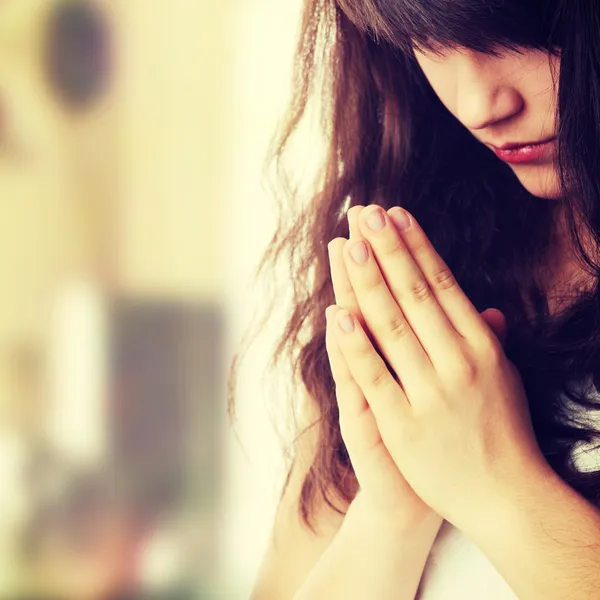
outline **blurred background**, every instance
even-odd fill
[[[144,598],[248,598],[267,541],[284,472],[281,451],[266,408],[270,400],[259,376],[281,322],[273,319],[240,374],[236,434],[229,429],[226,412],[225,379],[232,354],[262,299],[250,276],[276,225],[273,204],[261,178],[264,155],[290,94],[292,59],[299,22],[301,0],[161,0],[0,0],[0,490],[0,600]]]

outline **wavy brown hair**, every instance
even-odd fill
[[[596,284],[600,270],[595,251],[600,237],[600,40],[600,3],[576,0],[454,0],[451,13],[445,0],[305,0],[294,73],[294,95],[284,122],[276,134],[265,166],[277,166],[279,225],[255,273],[274,279],[278,264],[285,269],[282,288],[271,288],[273,303],[266,307],[258,331],[265,325],[283,294],[291,292],[292,312],[273,352],[270,368],[291,364],[293,378],[319,409],[319,435],[315,459],[304,480],[299,504],[302,518],[309,528],[316,500],[323,499],[336,510],[335,496],[351,501],[358,488],[339,429],[335,389],[325,347],[325,307],[335,303],[326,244],[336,237],[349,237],[346,209],[356,205],[403,206],[413,213],[479,312],[491,307],[500,308],[507,318],[508,336],[504,351],[521,372],[538,441],[549,464],[564,480],[593,502],[600,503],[600,471],[578,472],[571,451],[581,442],[593,442],[598,431],[582,422],[575,409],[599,408],[591,388],[581,387],[581,382],[600,383],[600,295]],[[466,130],[441,103],[415,61],[413,47],[431,50],[458,45],[492,55],[532,48],[560,57],[560,76],[557,82],[558,167],[563,199],[556,201],[535,197],[522,187],[512,170]],[[592,288],[577,289],[559,311],[550,312],[541,274],[550,266],[559,208],[563,214],[578,263],[592,278]],[[304,198],[285,161],[291,141],[312,106],[318,106],[327,150],[309,193]],[[241,351],[232,362],[229,383],[229,413],[234,419],[234,396]],[[288,414],[296,416],[291,383]]]

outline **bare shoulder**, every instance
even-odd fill
[[[296,439],[294,446],[295,459],[289,477],[288,483],[277,510],[267,549],[262,561],[252,595],[250,600],[291,600],[336,534],[345,518],[321,499],[315,506],[312,521],[315,533],[303,522],[299,513],[299,503],[302,484],[314,459],[319,432],[319,415],[318,410],[309,399],[302,420],[302,426],[315,423]],[[348,507],[347,501],[333,495],[334,503],[344,514]]]

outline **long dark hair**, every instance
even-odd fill
[[[289,360],[303,387],[319,408],[317,453],[302,486],[299,511],[308,527],[317,495],[338,511],[334,496],[350,501],[358,489],[339,430],[334,386],[325,349],[325,308],[335,302],[330,276],[327,243],[335,237],[349,237],[346,210],[355,205],[403,206],[413,213],[479,312],[494,306],[505,313],[509,329],[505,352],[518,368],[525,384],[537,440],[548,462],[561,477],[592,502],[600,504],[600,471],[577,470],[571,451],[581,442],[593,442],[597,432],[577,417],[579,410],[600,407],[582,382],[597,386],[600,381],[600,295],[596,284],[600,267],[590,247],[598,247],[600,220],[600,4],[586,0],[453,0],[451,12],[447,0],[306,0],[296,60],[294,97],[283,128],[279,131],[266,164],[277,164],[284,191],[279,226],[256,272],[274,274],[278,262],[289,268],[286,283],[293,292],[293,311],[273,354],[272,367]],[[416,46],[435,52],[454,44],[488,54],[534,48],[560,57],[560,76],[557,84],[558,169],[562,191],[560,200],[535,197],[522,187],[512,170],[474,137],[443,106],[416,63],[411,49]],[[299,192],[284,164],[285,152],[317,90],[328,150],[307,203],[299,203]],[[562,310],[550,312],[541,274],[551,250],[560,207],[580,266],[588,273],[594,285],[578,290]],[[229,392],[230,409],[233,416],[234,385],[240,355],[232,364]]]

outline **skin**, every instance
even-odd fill
[[[401,209],[387,213],[375,205],[361,210],[358,221],[364,239],[345,241],[342,250],[342,258],[363,319],[373,338],[372,344],[358,320],[352,319],[354,330],[346,335],[340,327],[333,327],[333,332],[349,373],[366,401],[362,408],[355,402],[353,416],[362,419],[355,430],[340,417],[340,421],[353,436],[352,442],[366,493],[388,486],[381,494],[387,502],[391,496],[401,497],[402,491],[393,492],[390,478],[383,472],[388,456],[380,455],[381,445],[374,434],[367,439],[357,431],[366,432],[368,423],[364,411],[369,410],[391,459],[419,497],[445,519],[455,523],[471,513],[470,502],[481,502],[500,479],[509,474],[511,478],[526,477],[526,473],[547,467],[532,430],[523,386],[517,371],[507,358],[495,333],[464,293],[413,217],[408,230],[402,232],[393,224]],[[327,314],[330,320],[352,315],[348,310],[329,308]],[[400,380],[395,381],[382,359],[374,352],[373,343],[377,345]],[[366,250],[363,263],[356,259],[355,250]],[[349,391],[347,379],[341,391]],[[345,398],[344,410],[351,407]],[[430,459],[429,468],[422,468]]]
[[[416,59],[436,94],[449,111],[482,143],[491,149],[491,145],[500,146],[509,142],[518,143],[542,141],[555,136],[558,129],[556,121],[557,92],[553,82],[558,80],[560,57],[551,56],[539,50],[523,49],[521,54],[505,51],[498,57],[485,55],[462,47],[443,50],[442,56],[414,49]],[[549,157],[532,163],[508,164],[523,186],[534,196],[551,199],[561,198],[558,175],[553,163],[554,152]]]
[[[497,57],[482,54],[463,47],[443,48],[440,55],[413,48],[416,60],[436,94],[445,106],[476,139],[493,151],[491,145],[500,146],[508,142],[518,143],[543,141],[556,135],[558,130],[556,119],[557,101],[557,85],[560,69],[560,56],[554,56],[539,50],[522,48],[520,53],[504,51]],[[594,279],[577,260],[564,220],[562,207],[557,213],[556,231],[542,275],[547,292],[550,313],[557,312],[569,304],[574,291],[594,286]],[[507,163],[526,190],[537,197],[558,200],[561,196],[558,172],[554,164],[556,145],[550,154],[534,162],[515,164]],[[594,251],[591,237],[584,232],[583,239],[588,251]]]
[[[514,142],[539,141],[555,135],[556,91],[554,83],[558,76],[559,58],[537,50],[523,49],[522,53],[504,52],[498,57],[481,54],[462,47],[444,49],[440,55],[414,49],[416,60],[439,98],[449,111],[483,144]],[[345,238],[336,238],[329,245],[333,285],[337,304],[355,315],[361,328],[369,329],[372,336],[377,339],[366,322],[360,307],[344,256]],[[559,198],[558,178],[551,157],[533,163],[509,164],[528,192],[541,197]],[[338,375],[339,387],[344,387],[347,397],[355,399],[348,409],[364,416],[365,401],[335,345],[330,342],[329,356],[332,368]],[[346,429],[346,438],[355,435],[363,446],[371,445],[386,458],[380,464],[390,460],[381,446],[377,428],[367,419],[363,419],[367,424],[358,436],[349,425],[344,426],[341,414],[341,427]],[[348,214],[351,241],[364,240],[364,227],[358,225],[359,216],[364,206],[350,208]],[[482,316],[489,329],[502,339],[505,335],[503,315],[487,311]],[[357,457],[355,470],[364,471],[363,477],[376,477],[369,468],[361,468]],[[423,506],[412,496],[410,506],[418,512]],[[422,231],[423,241],[429,242]],[[391,467],[389,473],[398,473]],[[389,481],[389,474],[382,479]],[[395,497],[387,493],[387,498]]]
[[[409,228],[401,231],[397,226],[398,208],[385,212],[379,206],[360,207],[357,220],[362,239],[334,241],[328,246],[337,270],[344,268],[362,318],[336,304],[326,308],[328,348],[340,414],[340,426],[361,487],[358,497],[360,516],[355,522],[370,523],[368,515],[375,513],[379,528],[387,520],[391,529],[421,513],[415,495],[429,509],[464,532],[482,549],[520,599],[560,599],[568,589],[570,599],[593,598],[600,584],[600,511],[568,486],[550,468],[537,445],[520,376],[505,354],[495,331],[464,294],[412,215]],[[431,531],[418,528],[401,540],[425,553],[432,542]],[[320,573],[313,587],[323,591],[333,584],[332,567]],[[348,544],[329,555],[329,563],[340,567],[346,558]],[[391,473],[388,455],[408,485],[401,485]],[[398,377],[398,382],[375,350],[376,343]],[[362,247],[364,260],[357,260],[356,250]],[[340,327],[347,318],[352,327]],[[377,215],[381,226],[372,226]]]
[[[362,504],[375,514],[395,515],[400,520],[412,523],[430,517],[431,509],[413,490],[397,467],[383,442],[375,418],[361,389],[352,374],[328,322],[326,341],[330,364],[336,384],[340,406],[340,428],[351,457],[354,469],[361,487]],[[369,330],[344,259],[344,249],[348,240],[338,237],[328,244],[330,258],[332,281],[337,305],[352,313],[363,330]],[[488,309],[480,316],[501,344],[506,339],[506,324],[503,314],[495,309]],[[366,240],[358,220],[365,206],[353,206],[348,212],[350,239],[355,242]],[[388,232],[395,230],[392,219],[385,217],[391,227]],[[393,214],[395,209],[390,209],[389,214]],[[443,522],[439,517],[438,527]]]
[[[492,308],[479,315],[412,215],[408,229],[398,227],[401,209],[357,206],[349,210],[350,239],[336,238],[328,244],[336,304],[327,308],[327,350],[336,388],[342,434],[360,485],[353,521],[369,523],[377,514],[376,523],[433,523],[434,529],[444,518],[473,538],[520,598],[561,598],[567,588],[575,598],[586,598],[600,583],[598,576],[600,560],[600,512],[556,476],[543,457],[532,429],[524,389],[518,372],[501,348],[505,333],[504,315]],[[555,98],[551,75],[558,61],[540,52],[489,57],[464,50],[451,50],[442,59],[417,53],[417,60],[443,103],[482,143],[538,141],[554,135]],[[551,160],[534,164],[510,165],[523,185],[536,196],[558,198],[558,186]],[[418,527],[403,542],[413,544],[420,536],[421,565],[434,539]],[[346,564],[343,551],[333,552],[333,564]],[[332,579],[326,574],[319,579],[322,589],[328,589]],[[398,382],[375,350],[375,345],[386,358]],[[361,247],[367,260],[357,262],[355,251]],[[345,318],[352,325],[349,331],[339,326]],[[565,566],[557,578],[555,564]],[[589,585],[581,585],[582,570]]]

